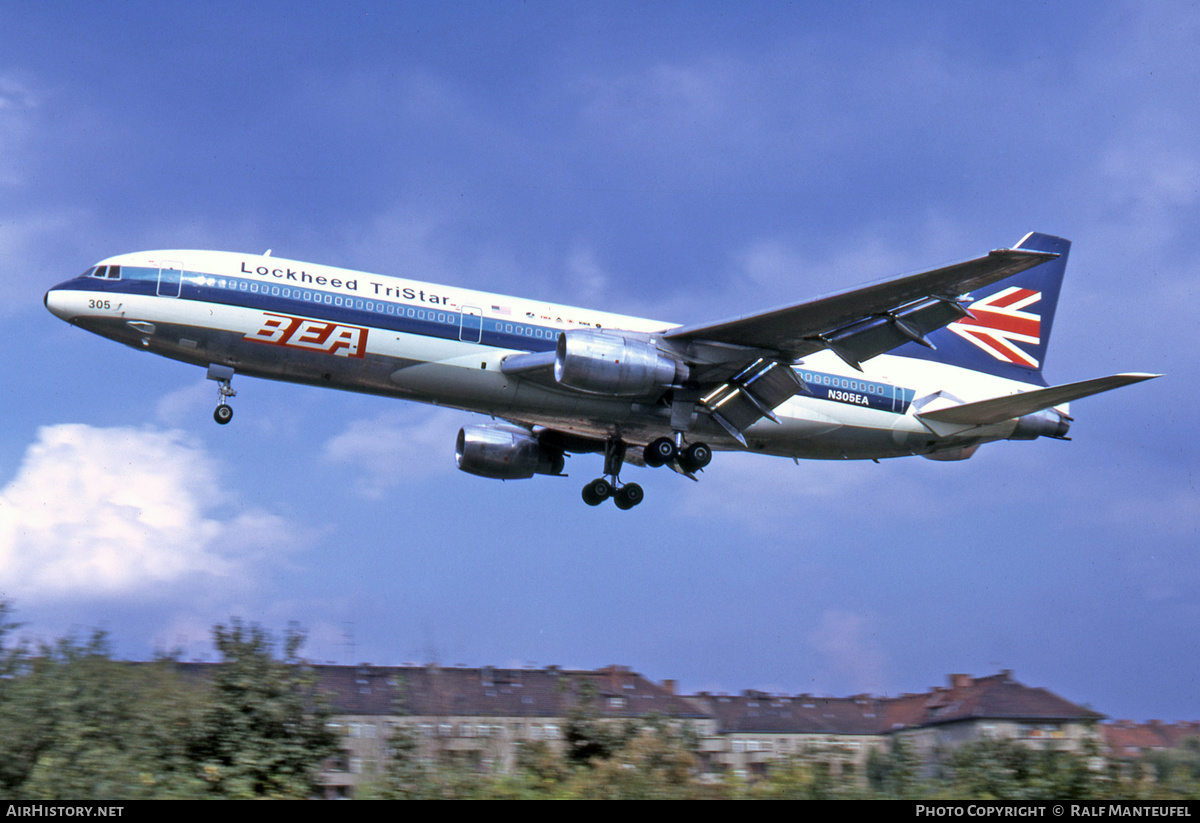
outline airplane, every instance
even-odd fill
[[[562,475],[569,454],[602,453],[604,474],[585,485],[581,497],[593,507],[611,498],[619,509],[631,509],[645,498],[640,485],[620,480],[624,464],[669,468],[695,481],[717,450],[815,459],[873,459],[917,455],[936,460],[966,460],[984,443],[1001,440],[1068,439],[1070,401],[1160,376],[1131,372],[1050,387],[1041,376],[1071,242],[1032,231],[1013,246],[969,260],[745,316],[687,326],[283,259],[264,254],[174,250],[111,256],[45,293],[48,311],[76,326],[142,350],[203,367],[218,387],[216,423],[231,422],[234,374],[390,396],[489,415],[493,421],[462,426],[455,445],[456,466],[466,473],[503,480]]]

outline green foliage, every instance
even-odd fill
[[[539,750],[537,783],[559,796],[595,799],[663,799],[689,797],[700,786],[696,781],[698,740],[689,727],[682,727],[656,715],[637,719],[614,720],[602,717],[597,707],[599,697],[594,685],[586,680],[578,685],[573,703],[565,718],[564,733],[566,771],[554,769],[547,764],[548,749]]]
[[[1179,748],[1149,752],[1143,758],[1143,771],[1154,775],[1154,785],[1146,788],[1146,796],[1158,799],[1200,799],[1200,738],[1187,738]]]
[[[291,627],[279,647],[266,630],[237,621],[213,629],[221,664],[197,669],[168,659],[142,664],[113,661],[106,635],[96,631],[83,642],[71,636],[34,649],[12,640],[16,628],[10,605],[0,600],[0,797],[103,800],[180,797],[301,798],[319,794],[318,771],[323,761],[337,752],[338,740],[327,725],[328,711],[298,653],[305,637]],[[863,771],[856,770],[851,750],[814,748],[768,762],[765,774],[750,779],[726,773],[721,780],[703,779],[699,741],[691,726],[655,716],[609,720],[597,710],[597,690],[585,681],[565,719],[563,740],[521,743],[514,769],[504,774],[488,755],[473,761],[397,725],[390,738],[388,754],[376,779],[362,786],[359,796],[398,799],[582,799],[893,798],[1031,800],[1098,799],[1200,799],[1200,740],[1188,740],[1178,749],[1148,753],[1136,761],[1112,761],[1098,769],[1095,745],[1078,753],[1036,748],[1015,740],[979,740],[936,755],[937,773],[920,777],[929,768],[901,738],[894,738],[887,749],[870,751]]]
[[[920,763],[911,746],[901,738],[896,737],[891,740],[888,750],[885,754],[874,748],[869,752],[866,767],[868,785],[877,795],[892,799],[905,799],[918,796]]]
[[[302,667],[298,654],[305,636],[292,626],[285,635],[282,661],[275,660],[273,640],[263,628],[234,621],[228,628],[220,625],[214,628],[214,643],[221,655],[221,664],[214,669],[208,701],[191,736],[188,755],[197,765],[211,795],[235,798],[301,798],[318,794],[317,769],[322,760],[336,752],[336,738],[327,726],[328,711],[314,688],[314,678]]]
[[[697,776],[696,738],[689,729],[681,728],[659,717],[649,717],[642,726],[625,726],[628,732],[622,741],[605,756],[592,758],[583,766],[577,766],[562,787],[565,796],[592,799],[677,799],[701,797],[708,794]]]
[[[609,720],[602,718],[597,708],[598,694],[594,684],[584,680],[579,686],[573,702],[567,714],[564,727],[565,755],[568,762],[577,766],[586,766],[597,760],[602,760],[611,757],[626,744],[636,731],[632,723]]]
[[[949,754],[944,775],[950,797],[961,799],[1029,800],[1082,799],[1105,797],[1109,788],[1103,781],[1101,776],[1090,769],[1087,756],[1079,753],[1029,747],[1011,739],[975,741],[961,746]]]
[[[421,760],[419,744],[409,727],[397,724],[392,730],[388,743],[388,756],[377,778],[365,784],[357,796],[363,799],[430,799],[435,791],[429,770]]]
[[[186,794],[189,779],[178,732],[191,710],[162,664],[134,665],[112,661],[104,633],[96,632],[85,644],[67,637],[24,658],[13,677],[5,682],[0,694],[0,773],[4,790],[35,799],[65,799],[148,798]]]
[[[517,752],[516,765],[517,774],[522,776],[521,786],[530,794],[552,794],[570,778],[571,768],[568,758],[561,757],[546,741],[530,741],[521,744]]]
[[[292,629],[284,643],[284,663],[273,660],[271,639],[263,630],[236,622],[228,629],[218,626],[213,634],[224,661],[210,680],[181,677],[172,659],[145,664],[114,661],[104,634],[98,631],[82,642],[70,636],[35,651],[8,642],[14,628],[9,605],[0,600],[0,795],[33,799],[130,799],[214,796],[245,797],[307,797],[317,791],[316,776],[321,760],[334,751],[335,739],[325,727],[323,710],[296,655],[304,637]]]

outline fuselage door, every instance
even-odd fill
[[[163,261],[160,265],[157,290],[158,296],[175,297],[180,296],[183,267],[181,263],[174,261]]]
[[[474,307],[464,306],[461,309],[460,340],[465,342],[476,343],[481,342],[482,328],[482,313],[480,309]]]

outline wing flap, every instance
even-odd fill
[[[701,402],[715,421],[736,439],[745,443],[740,433],[763,417],[779,422],[772,411],[804,388],[804,384],[788,363],[760,358],[729,381],[722,384],[702,398]]]
[[[942,423],[966,425],[989,425],[1030,414],[1081,398],[1162,376],[1161,375],[1140,373],[1128,373],[1115,375],[1024,392],[992,399],[944,408],[918,415],[921,419]]]
[[[813,344],[815,348],[821,343],[854,368],[861,370],[860,363],[912,341],[933,349],[933,346],[924,336],[968,315],[957,301],[935,298],[930,298],[880,316],[872,317],[820,336]]]

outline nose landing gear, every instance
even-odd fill
[[[219,424],[224,425],[228,424],[233,418],[233,408],[226,402],[231,398],[236,396],[237,392],[231,388],[231,381],[234,375],[234,368],[210,364],[206,375],[208,379],[218,382],[218,404],[213,413],[214,420]]]

